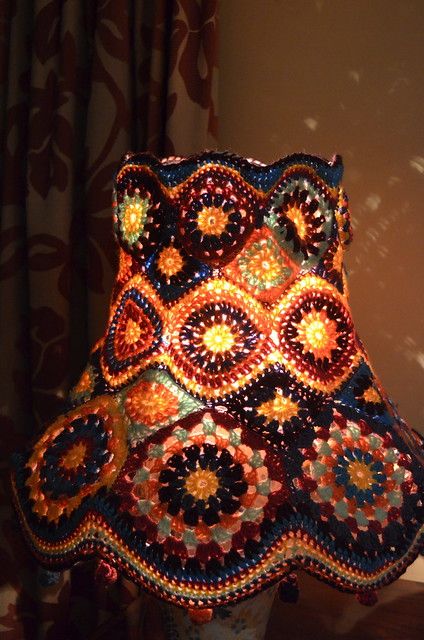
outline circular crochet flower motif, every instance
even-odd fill
[[[139,302],[136,291],[133,296],[129,294],[126,298],[123,306],[117,310],[117,314],[113,320],[114,326],[114,333],[115,347],[114,352],[118,361],[124,361],[140,349],[141,345],[150,344],[154,328],[148,318],[143,312],[142,305],[137,303]]]
[[[313,275],[308,274],[297,281],[275,311],[280,320],[280,330],[281,342],[285,348],[284,356],[285,364],[303,383],[326,393],[331,392],[344,381],[359,358],[359,353],[356,343],[352,319],[338,291],[324,280]]]
[[[178,423],[160,439],[135,454],[128,468],[124,468],[116,486],[123,500],[121,508],[133,515],[137,529],[145,530],[148,539],[161,545],[166,555],[173,554],[183,560],[196,557],[202,564],[212,558],[219,558],[232,549],[242,552],[247,541],[258,538],[268,499],[272,492],[274,506],[284,501],[282,483],[272,477],[266,462],[266,451],[252,448],[242,442],[241,428],[229,418],[211,410],[189,416]]]
[[[248,485],[243,478],[244,474],[242,465],[236,462],[228,450],[219,451],[217,445],[205,443],[200,447],[194,443],[182,450],[182,455],[175,455],[168,463],[168,468],[162,470],[159,476],[159,481],[162,485],[158,493],[160,501],[167,504],[167,510],[173,517],[181,513],[185,525],[196,526],[200,520],[210,526],[220,522],[220,514],[233,514],[242,506],[239,498],[247,492]]]
[[[178,242],[173,239],[164,243],[156,253],[150,257],[146,264],[148,277],[162,298],[167,302],[175,300],[183,293],[197,284],[211,274],[211,270],[208,266],[191,256],[182,248]]]
[[[411,472],[404,466],[405,458],[397,448],[388,444],[388,436],[384,437],[372,431],[371,427],[361,420],[357,423],[336,413],[332,425],[327,429],[321,428],[311,447],[304,451],[305,459],[302,466],[303,476],[295,481],[299,487],[308,491],[312,500],[320,504],[322,518],[326,519],[332,516],[346,523],[355,537],[360,530],[369,530],[379,534],[390,521],[401,519],[401,509],[404,498],[404,489],[412,493],[417,490]]]
[[[178,414],[178,397],[171,392],[164,384],[143,380],[133,386],[126,396],[124,405],[126,413],[133,422],[142,423],[148,426],[153,426],[158,423],[163,423],[173,416]]]
[[[266,226],[254,231],[241,251],[224,269],[225,276],[230,278],[234,283],[245,288],[259,300],[272,303],[283,291],[294,278],[298,270],[298,266],[292,261],[279,245],[271,231]]]
[[[320,392],[316,392],[295,380],[284,368],[279,366],[274,370],[269,371],[230,397],[225,401],[229,411],[248,424],[249,428],[260,434],[270,444],[276,446],[278,450],[292,448],[292,453],[296,451],[298,446],[310,446],[314,432],[313,426],[317,424],[328,424],[331,415],[329,398]]]
[[[213,374],[228,371],[237,363],[245,359],[256,346],[259,340],[259,333],[246,313],[236,307],[231,307],[223,302],[214,304],[207,304],[187,318],[180,332],[180,339],[183,351],[187,359],[199,371],[203,369],[207,372]]]
[[[272,198],[270,211],[265,220],[266,224],[273,229],[283,246],[287,247],[296,259],[309,267],[317,263],[319,258],[327,248],[332,233],[333,213],[335,205],[327,188],[312,172],[295,173],[292,169],[283,179]]]
[[[257,205],[254,191],[239,177],[221,167],[202,169],[183,186],[178,197],[178,205],[180,212],[178,231],[180,239],[188,253],[207,263],[222,265],[229,261],[244,243],[246,239],[254,229]]]
[[[132,447],[154,434],[154,433],[202,407],[201,403],[180,388],[165,371],[150,369],[142,374],[141,378],[131,386],[126,388],[122,395],[122,406],[131,423],[128,432],[129,441]]]
[[[135,193],[131,196],[125,194],[122,201],[118,207],[117,213],[120,223],[121,232],[124,240],[130,245],[134,245],[142,234],[151,206],[151,202],[149,196],[141,197],[139,193]]]
[[[33,510],[37,515],[46,517],[48,521],[57,521],[62,514],[70,515],[81,503],[86,496],[95,494],[101,486],[110,486],[115,479],[125,459],[127,422],[112,397],[100,396],[62,416],[49,427],[35,446],[26,465],[32,472],[26,483],[30,491],[30,498],[34,503]]]
[[[135,275],[125,286],[117,298],[111,310],[110,320],[102,351],[101,362],[102,372],[109,385],[115,388],[135,377],[147,357],[159,348],[162,329],[162,322],[155,309],[155,297],[151,289],[140,275]]]
[[[253,243],[238,261],[241,273],[249,284],[261,290],[272,288],[281,285],[289,276],[291,271],[281,263],[280,252],[270,237]]]
[[[315,360],[331,359],[332,355],[332,351],[337,350],[338,346],[337,339],[339,335],[336,322],[328,317],[326,310],[319,310],[313,307],[306,311],[297,325],[297,334],[296,339],[302,346],[303,352],[312,354]]]
[[[166,278],[168,285],[170,282],[170,278],[180,273],[184,266],[184,259],[181,252],[173,244],[163,247],[158,254],[157,263],[157,269],[165,279]]]
[[[219,397],[246,383],[247,377],[252,370],[259,367],[272,348],[269,336],[270,328],[269,317],[263,313],[263,307],[256,300],[225,280],[208,280],[202,288],[194,290],[190,296],[186,296],[182,305],[178,307],[171,317],[169,328],[171,339],[169,351],[171,373],[189,391],[201,397]]]
[[[157,248],[163,240],[165,229],[171,218],[167,192],[158,180],[145,166],[127,164],[118,173],[115,186],[114,219],[115,231],[119,242],[124,250],[128,250],[140,260],[146,260]]]

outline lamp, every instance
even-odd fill
[[[353,326],[342,255],[352,236],[346,194],[340,185],[343,169],[340,156],[328,161],[306,154],[294,154],[269,165],[221,152],[206,152],[187,158],[158,159],[147,153],[126,154],[115,175],[114,223],[120,250],[119,270],[111,300],[109,321],[103,338],[93,348],[86,368],[70,395],[70,410],[52,423],[31,450],[18,458],[12,480],[15,501],[24,532],[40,563],[54,570],[93,555],[167,602],[187,609],[194,619],[205,621],[225,606],[234,605],[280,582],[282,597],[296,601],[295,570],[301,568],[338,589],[357,595],[364,604],[374,603],[376,590],[398,578],[423,549],[423,439],[405,424],[381,386]]]

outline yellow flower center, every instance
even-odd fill
[[[350,477],[351,482],[361,489],[366,489],[372,484],[373,480],[373,475],[371,471],[367,465],[363,462],[358,461],[354,461],[349,464],[348,468],[348,472]]]
[[[207,469],[197,469],[197,470],[189,474],[186,479],[186,488],[187,492],[197,499],[201,499],[205,500],[216,493],[219,486],[219,482],[217,476],[211,471]]]
[[[139,232],[141,225],[148,208],[148,201],[147,199],[140,202],[134,202],[127,205],[124,211],[123,216],[123,223],[125,227],[126,233],[130,234]]]
[[[141,329],[138,323],[133,320],[129,318],[126,325],[125,330],[124,339],[127,344],[135,344],[139,340],[141,333]]]
[[[306,237],[308,230],[307,225],[304,218],[304,215],[300,208],[294,206],[290,207],[286,213],[287,217],[293,222],[296,228],[297,233],[302,240]]]
[[[367,389],[363,393],[362,397],[366,402],[379,403],[382,401],[381,397],[377,390],[372,386]]]
[[[230,212],[226,212],[220,207],[212,207],[206,207],[201,210],[198,215],[197,224],[199,229],[203,234],[218,235],[223,233],[228,222],[228,216]]]
[[[86,452],[86,446],[83,442],[79,442],[74,444],[65,454],[62,458],[62,466],[66,469],[74,469],[83,464],[85,458]]]
[[[262,246],[258,246],[258,251],[250,259],[248,263],[248,269],[253,276],[260,278],[262,282],[273,283],[277,277],[281,275],[282,267],[281,262],[277,260],[275,255],[264,242]]]
[[[274,420],[276,420],[281,423],[286,421],[297,415],[299,407],[297,403],[293,401],[288,397],[284,396],[281,390],[277,389],[276,397],[264,402],[257,408],[257,412],[267,418],[267,422]]]
[[[203,338],[203,342],[208,350],[215,353],[221,353],[229,350],[235,345],[235,338],[230,328],[224,323],[214,325],[205,331]]]
[[[179,251],[174,246],[164,247],[159,256],[157,265],[159,270],[166,276],[170,277],[180,272],[183,267],[183,259]]]
[[[304,350],[312,353],[317,358],[322,358],[324,357],[331,358],[331,350],[338,348],[337,339],[338,334],[335,322],[329,319],[323,311],[312,310],[303,317],[297,328],[298,340],[303,344]]]

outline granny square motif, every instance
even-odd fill
[[[363,602],[371,602],[377,589],[397,579],[424,548],[423,439],[403,422],[378,380],[352,323],[342,256],[351,236],[347,198],[340,183],[343,169],[338,155],[331,161],[299,153],[267,165],[223,152],[204,152],[188,158],[158,159],[147,153],[126,153],[115,175],[114,222],[121,258],[104,337],[95,345],[86,368],[70,395],[70,410],[56,419],[28,453],[18,456],[11,482],[23,532],[40,563],[56,571],[88,556],[97,556],[157,596],[198,613],[242,600],[287,577],[300,568],[340,590],[357,594]]]

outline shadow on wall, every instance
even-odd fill
[[[424,4],[419,0],[381,0],[334,3],[329,0],[264,0],[259,4],[253,0],[230,0],[221,4],[220,103],[220,147],[267,162],[298,150],[330,157],[336,152],[343,156],[345,167],[344,184],[350,198],[355,239],[346,256],[350,289],[350,301],[357,328],[379,377],[405,419],[415,428],[424,433],[424,304],[424,262],[422,252],[424,217],[422,206],[424,191],[424,127],[422,109],[424,90],[422,79]]]
[[[338,592],[331,587],[302,572],[299,572],[300,597],[295,605],[282,602],[277,598],[275,599],[266,637],[266,640],[281,640],[285,638],[308,640],[335,640],[339,638],[345,640],[374,640],[378,638],[395,638],[400,635],[406,640],[416,640],[422,637],[423,629],[423,620],[421,615],[423,587],[421,583],[402,580],[384,587],[379,593],[378,603],[371,607],[362,606],[352,594]]]

